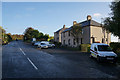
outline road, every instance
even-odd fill
[[[108,63],[102,63],[100,64],[96,62],[96,60],[89,58],[89,53],[83,53],[75,51],[68,51],[56,49],[46,49],[40,50],[35,48],[29,44],[25,43],[21,41],[12,41],[14,42],[10,42],[8,45],[4,45],[2,49],[2,71],[3,69],[2,74],[3,78],[116,78],[114,79],[120,78],[119,76],[120,74],[120,66]]]

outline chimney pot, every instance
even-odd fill
[[[73,21],[73,25],[77,24],[77,22],[75,21]]]
[[[92,18],[89,14],[87,17],[87,20],[91,20]]]
[[[65,25],[63,25],[63,28],[65,28]]]

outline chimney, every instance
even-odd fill
[[[65,25],[63,25],[63,28],[65,28]]]
[[[89,14],[87,17],[87,20],[91,20],[92,18]]]
[[[73,25],[76,25],[78,23],[75,21],[73,21]]]

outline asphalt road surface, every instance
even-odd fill
[[[116,64],[107,63],[103,63],[99,64],[96,60],[89,58],[89,53],[83,53],[75,51],[68,51],[56,49],[45,49],[41,50],[37,49],[32,46],[21,41],[12,41],[14,42],[10,42],[8,45],[4,45],[2,49],[2,77],[5,78],[113,78],[118,79],[120,75],[120,66]]]

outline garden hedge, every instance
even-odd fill
[[[113,50],[114,52],[119,53],[120,53],[120,42],[112,42],[111,41],[110,46]]]

